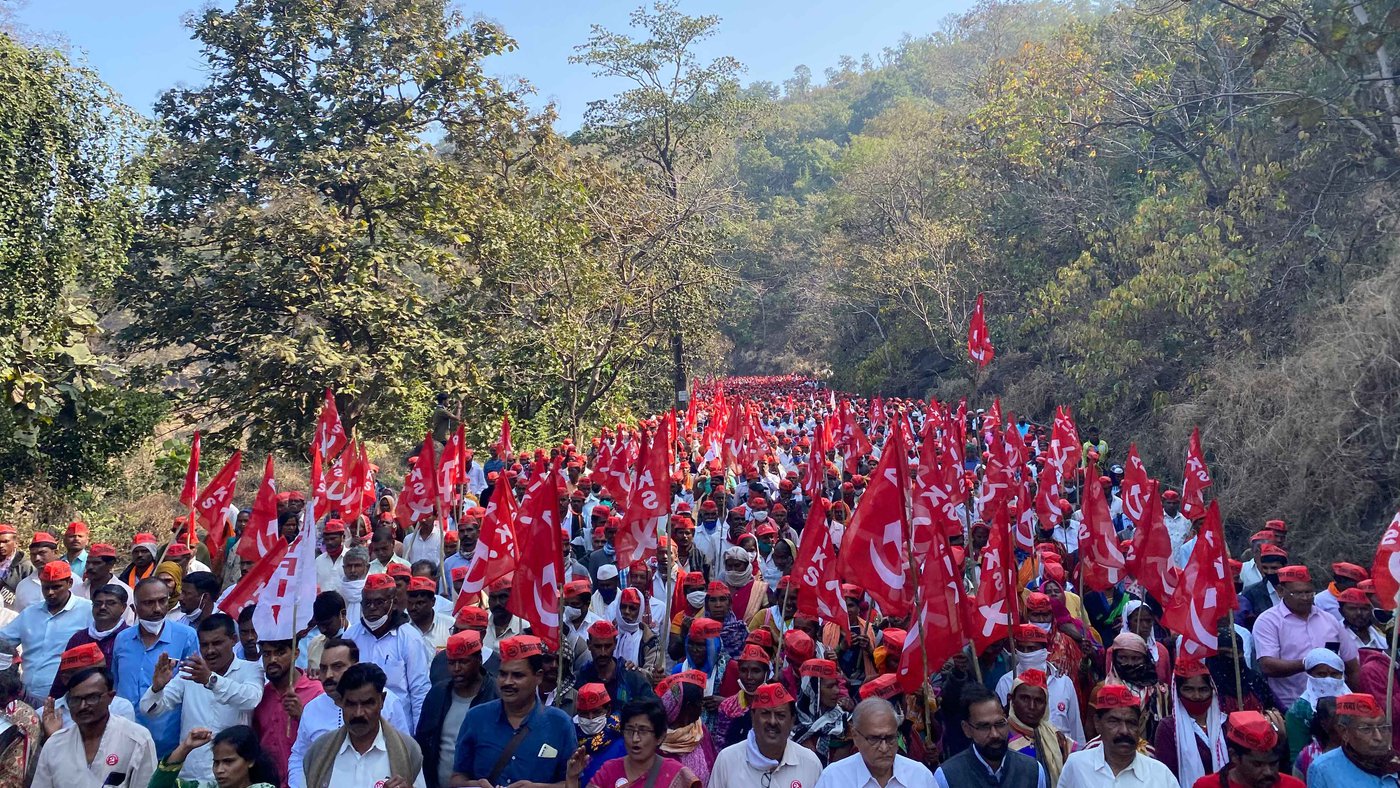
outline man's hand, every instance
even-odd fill
[[[299,720],[302,715],[303,705],[299,698],[294,691],[289,690],[282,698],[282,705],[285,712],[291,720]]]
[[[212,672],[202,657],[196,654],[189,657],[182,666],[182,676],[192,682],[204,686],[208,685]]]
[[[157,693],[161,692],[174,677],[175,663],[170,657],[168,653],[161,653],[155,666],[152,679],[151,690]]]
[[[718,696],[712,695],[702,698],[702,708],[706,711],[712,712],[716,710],[721,700]]]
[[[382,788],[412,788],[412,783],[403,776],[393,775],[386,779],[382,784]]]
[[[652,684],[654,685],[662,681],[666,677],[667,673],[665,669],[659,665],[651,668],[650,673]]]
[[[51,736],[55,734],[62,729],[62,719],[56,710],[54,698],[46,698],[42,714],[42,726],[46,737]]]

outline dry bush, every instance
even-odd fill
[[[1192,424],[1199,424],[1216,483],[1215,491],[1236,546],[1272,516],[1288,521],[1291,550],[1320,567],[1340,559],[1369,565],[1380,534],[1395,511],[1400,470],[1400,259],[1379,275],[1354,287],[1345,302],[1317,315],[1301,335],[1305,337],[1294,353],[1268,362],[1245,354],[1217,364],[1209,373],[1209,387],[1192,402],[1173,408],[1166,418],[1167,444],[1184,446]]]

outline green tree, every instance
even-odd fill
[[[254,446],[302,445],[325,386],[334,387],[342,417],[370,434],[409,437],[421,429],[421,408],[436,387],[486,397],[477,387],[474,334],[460,306],[472,286],[474,261],[500,242],[483,223],[495,221],[488,174],[529,151],[515,136],[530,121],[514,92],[483,72],[483,60],[515,47],[500,29],[486,22],[467,23],[442,0],[351,0],[329,5],[319,0],[241,0],[231,10],[207,9],[190,23],[210,71],[206,86],[168,91],[155,108],[161,134],[151,149],[154,201],[122,289],[122,302],[137,318],[124,337],[128,349],[160,351],[162,362],[145,368],[152,375],[178,375],[195,413],[250,436]],[[425,140],[444,135],[452,155]]]

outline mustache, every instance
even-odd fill
[[[1113,740],[1115,744],[1123,744],[1136,746],[1138,741],[1136,737],[1128,736],[1117,736]]]
[[[354,717],[356,718],[351,718],[346,722],[350,725],[365,725],[369,723],[368,717]]]

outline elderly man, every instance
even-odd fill
[[[816,788],[864,788],[873,783],[879,786],[892,786],[896,784],[902,788],[932,788],[937,785],[931,771],[922,763],[898,754],[900,736],[898,719],[895,709],[889,701],[871,695],[857,704],[852,715],[850,729],[859,755],[845,758],[829,765],[816,783]]]
[[[1308,768],[1308,788],[1378,788],[1397,785],[1397,767],[1391,745],[1390,724],[1374,697],[1368,694],[1357,693],[1338,696],[1336,703],[1337,718],[1336,727],[1342,745],[1317,757]]]
[[[951,786],[994,785],[1018,788],[1047,788],[1046,774],[1035,758],[1009,749],[1010,721],[1000,701],[988,690],[976,684],[967,687],[962,694],[963,713],[962,728],[972,745],[943,763],[933,777],[940,788],[947,788]]]
[[[110,708],[115,695],[112,674],[104,668],[93,667],[77,672],[67,687],[67,698],[72,711],[74,725],[53,734],[43,746],[32,783],[33,788],[56,788],[60,786],[97,785],[146,786],[157,768],[157,756],[151,734],[140,724],[111,714]]]
[[[1315,592],[1308,569],[1304,566],[1295,565],[1282,568],[1277,574],[1282,604],[1274,606],[1260,615],[1253,626],[1255,653],[1259,670],[1266,676],[1281,708],[1289,708],[1308,686],[1303,660],[1310,650],[1338,643],[1337,651],[1345,664],[1347,684],[1357,686],[1359,668],[1357,647],[1354,639],[1346,637],[1343,626],[1337,618],[1316,608],[1313,603]]]
[[[1178,788],[1178,782],[1167,766],[1139,751],[1141,701],[1131,689],[1123,685],[1104,685],[1099,692],[1094,714],[1101,745],[1071,754],[1065,761],[1058,784],[1064,788],[1100,788],[1132,786],[1147,788]]]
[[[814,788],[822,774],[821,760],[812,750],[791,740],[791,734],[797,719],[796,701],[781,683],[771,683],[758,686],[749,707],[753,717],[752,739],[739,742],[726,747],[717,757],[710,776],[710,785],[740,788],[762,788],[766,786],[784,786],[788,788]]]
[[[0,640],[12,650],[17,644],[23,651],[23,676],[25,691],[35,698],[48,697],[59,668],[61,657],[70,639],[76,634],[86,630],[91,619],[92,603],[71,593],[72,570],[64,561],[50,560],[36,574],[41,590],[43,603],[29,606],[7,625],[0,629]]]
[[[195,630],[183,624],[165,620],[170,590],[159,578],[149,577],[138,583],[135,590],[138,625],[117,633],[113,649],[117,694],[136,705],[151,686],[157,663],[163,659],[178,663],[199,652],[199,643]],[[149,717],[138,712],[137,721],[151,731],[158,755],[167,754],[179,744],[179,715],[173,714]]]

